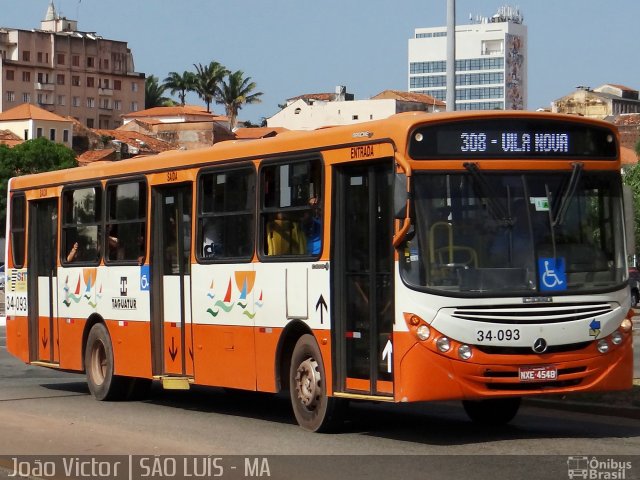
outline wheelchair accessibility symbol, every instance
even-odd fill
[[[566,290],[566,274],[564,258],[541,258],[538,260],[539,272],[539,286],[541,291],[561,291]]]
[[[150,287],[150,270],[148,265],[143,265],[140,269],[140,290],[143,291],[149,291]]]

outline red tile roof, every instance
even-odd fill
[[[280,127],[260,127],[256,128],[238,128],[233,132],[238,140],[244,140],[264,138],[275,136],[287,130],[287,129]]]
[[[605,84],[616,88],[617,88],[624,91],[629,91],[634,92],[638,90],[636,89],[617,84]]]
[[[174,148],[168,142],[140,133],[134,131],[120,130],[101,130],[97,129],[93,131],[102,136],[113,137],[115,140],[135,146],[142,151],[163,152]]]
[[[640,126],[640,114],[635,113],[631,114],[627,114],[617,115],[611,118],[612,123],[618,126],[633,126],[635,125]]]
[[[334,100],[337,94],[333,93],[313,93],[311,94],[305,94],[294,97],[287,99],[288,102],[293,102],[300,99],[305,100],[316,100],[329,102]]]
[[[8,130],[0,130],[0,144],[6,145],[10,147],[23,143],[23,139],[18,136],[12,132]]]
[[[115,153],[115,149],[111,148],[105,148],[107,149],[95,150],[90,150],[83,153],[79,156],[77,158],[79,165],[87,165],[97,161],[105,160],[106,159]]]
[[[51,121],[68,122],[69,120],[56,114],[50,112],[32,104],[24,103],[13,108],[0,113],[0,121],[21,120],[42,120]]]
[[[446,103],[426,94],[393,90],[386,90],[370,98],[373,99],[394,99],[402,101],[417,102],[441,107],[445,107]]]
[[[204,107],[186,105],[184,106],[162,107],[155,107],[148,109],[122,115],[123,118],[145,118],[150,117],[154,118],[182,116],[190,116],[213,117],[217,115],[206,111]]]

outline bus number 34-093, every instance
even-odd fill
[[[13,310],[27,312],[27,297],[21,297],[7,296],[6,301],[6,306],[7,310]]]
[[[520,340],[520,331],[517,329],[501,329],[497,330],[477,330],[477,342],[492,341],[494,340],[499,341],[503,341]]]

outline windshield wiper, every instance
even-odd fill
[[[466,162],[463,165],[465,169],[469,172],[481,191],[481,195],[486,199],[488,209],[495,219],[502,223],[505,226],[513,226],[513,220],[506,207],[498,199],[493,189],[480,170],[476,163]]]
[[[583,168],[583,164],[578,162],[572,163],[572,171],[571,176],[567,185],[563,192],[559,202],[554,205],[551,217],[552,226],[554,227],[563,223],[565,215],[571,200],[574,196],[580,179]],[[552,205],[550,192],[547,186],[546,188],[547,199],[550,205]]]

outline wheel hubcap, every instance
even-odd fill
[[[311,410],[314,409],[320,400],[321,394],[321,377],[318,364],[312,357],[302,362],[299,366],[296,373],[296,390],[298,398],[304,406]]]
[[[93,347],[91,358],[91,366],[92,376],[95,384],[100,385],[104,382],[107,370],[107,363],[106,352],[104,346],[101,342],[96,342]]]

